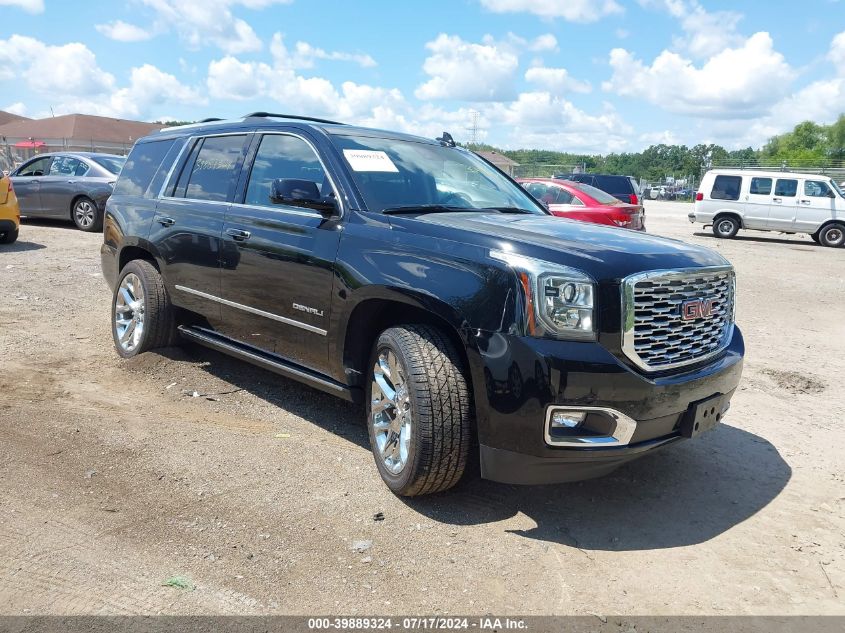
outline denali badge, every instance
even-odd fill
[[[316,316],[323,317],[323,311],[315,308],[302,305],[301,304],[293,303],[292,305],[293,309],[315,315]]]
[[[714,299],[696,299],[685,302],[681,304],[681,318],[684,320],[694,320],[700,318],[709,318],[712,314]]]

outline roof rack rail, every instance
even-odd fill
[[[200,123],[204,123],[215,122],[224,120],[225,119],[214,117],[209,117],[211,118],[206,118],[198,122]]]
[[[344,125],[343,123],[335,121],[319,118],[284,114],[264,112],[255,112],[244,115],[243,119],[256,117],[261,118],[280,118],[315,122],[338,125]]]

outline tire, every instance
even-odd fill
[[[113,293],[112,306],[112,331],[114,344],[118,354],[124,358],[130,358],[146,351],[174,345],[179,338],[173,309],[162,278],[158,270],[147,260],[133,260],[123,268]]]
[[[715,219],[712,228],[713,234],[718,238],[724,238],[726,239],[733,238],[737,233],[740,228],[740,223],[734,216],[720,216]]]
[[[0,243],[5,244],[10,244],[14,243],[18,239],[19,233],[19,229],[17,228],[11,231],[7,231],[1,234],[0,235]]]
[[[812,233],[814,234],[810,234],[811,239],[817,244],[820,244],[820,240],[819,235],[818,233]]]
[[[375,343],[369,364],[367,395],[367,424],[373,456],[382,479],[394,494],[407,497],[435,493],[449,489],[458,482],[465,471],[472,439],[472,406],[470,392],[460,357],[448,337],[439,329],[425,325],[402,325],[385,330]]]
[[[74,201],[71,211],[71,216],[74,223],[78,229],[87,232],[98,232],[102,230],[103,222],[102,213],[94,201],[87,197],[83,196]]]
[[[829,247],[842,247],[845,243],[845,225],[837,223],[833,223],[822,228],[819,232],[819,243],[824,246]]]

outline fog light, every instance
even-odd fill
[[[576,428],[582,424],[586,416],[586,412],[570,411],[553,411],[551,418],[551,429],[571,429]]]

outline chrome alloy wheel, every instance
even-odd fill
[[[730,234],[734,227],[732,221],[728,220],[721,220],[718,225],[718,230],[720,234],[725,235]]]
[[[81,227],[88,228],[95,222],[96,216],[96,210],[93,204],[87,200],[81,200],[74,206],[74,215],[76,223]]]
[[[379,455],[388,471],[395,475],[402,471],[408,460],[412,429],[410,402],[405,370],[395,353],[389,349],[383,348],[378,351],[378,357],[374,367],[374,377],[371,390],[371,423],[373,427],[373,435]]]
[[[826,238],[829,244],[836,246],[840,245],[843,241],[843,231],[837,227],[835,227],[828,230],[826,234]]]
[[[140,344],[143,333],[145,313],[143,286],[139,277],[133,273],[129,273],[123,279],[118,290],[115,302],[114,317],[114,326],[117,340],[124,351],[131,352]]]

